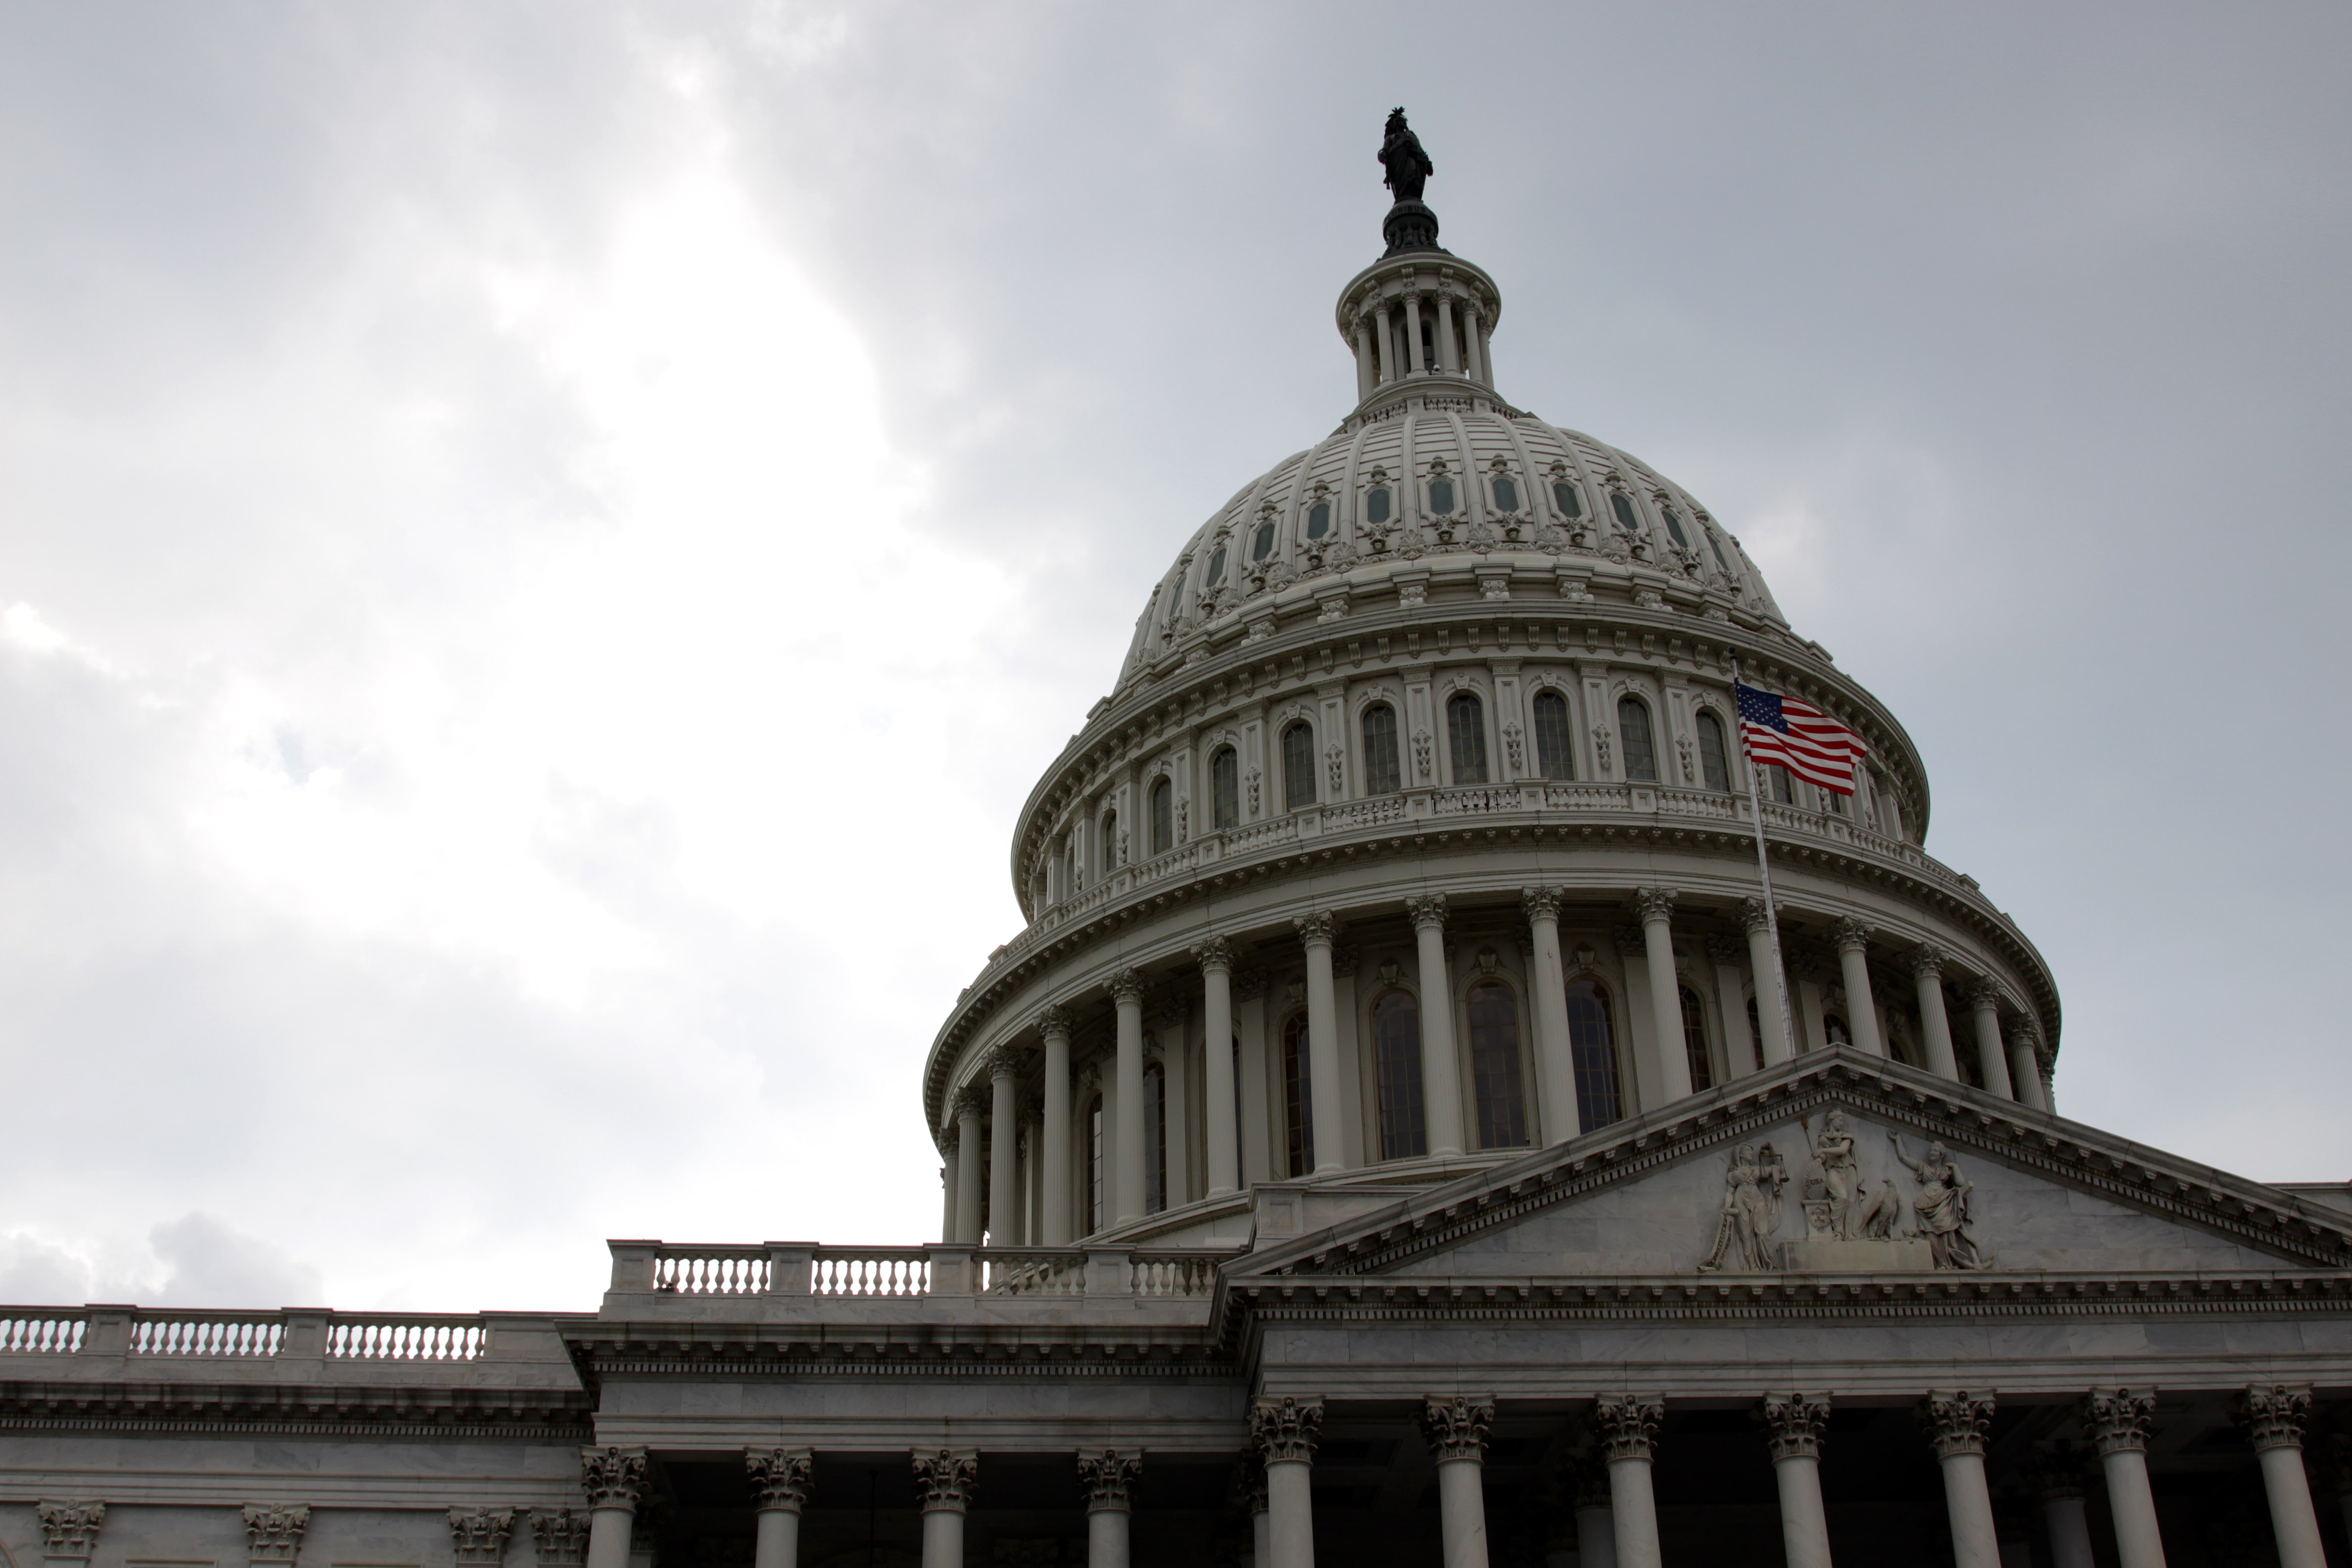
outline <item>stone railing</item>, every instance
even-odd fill
[[[765,1294],[771,1286],[772,1268],[770,1250],[765,1247],[719,1246],[667,1247],[654,1259],[654,1289],[695,1296],[735,1296]]]
[[[923,1247],[887,1247],[883,1248],[823,1248],[813,1250],[809,1293],[822,1296],[875,1298],[916,1297],[929,1293],[930,1259]]]
[[[143,1358],[187,1360],[278,1360],[313,1357],[350,1362],[461,1362],[481,1360],[488,1352],[488,1326],[482,1317],[425,1314],[346,1314],[329,1311],[219,1312],[166,1310],[85,1309],[73,1313],[22,1309],[0,1309],[0,1354],[119,1355]]]
[[[18,1310],[0,1317],[0,1353],[69,1354],[79,1351],[88,1327],[86,1317]]]
[[[832,1247],[809,1245],[696,1246],[617,1240],[610,1244],[614,1258],[613,1292],[625,1298],[712,1300],[784,1298],[880,1300],[950,1297],[1044,1300],[1111,1296],[1173,1300],[1203,1299],[1215,1289],[1218,1264],[1234,1254],[1226,1249],[1137,1249],[1126,1247],[972,1247],[940,1244],[899,1247]]]

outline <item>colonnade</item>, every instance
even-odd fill
[[[1020,1159],[1021,1088],[1035,1055],[1011,1044],[995,1048],[953,1100],[944,1238],[978,1245],[986,1212],[1000,1242],[1067,1247],[1088,1226],[1075,1183],[1071,1009],[1054,1004],[1033,1020],[1044,1053],[1042,1121],[1028,1153],[1040,1191],[1034,1212],[1025,1200]],[[1646,1005],[1645,1028],[1633,1037],[1633,1102],[1647,1110],[1689,1096],[1694,1085],[1681,997],[1685,972],[1675,943],[1677,890],[1646,886],[1631,896],[1639,926],[1626,927],[1622,951]],[[1475,1148],[1456,1044],[1447,952],[1448,896],[1438,891],[1402,900],[1418,963],[1421,1094],[1429,1155],[1443,1158]],[[1101,1073],[1108,1115],[1103,1131],[1103,1222],[1115,1227],[1146,1215],[1145,975],[1130,966],[1106,982],[1116,1012],[1112,1052]],[[1537,1120],[1546,1142],[1563,1142],[1580,1132],[1557,889],[1522,889]],[[1348,1081],[1336,974],[1341,928],[1333,913],[1317,910],[1291,921],[1303,957],[1307,1081],[1335,1089],[1309,1094],[1315,1175],[1347,1169],[1355,1107],[1336,1087]],[[1788,1060],[1805,1042],[1791,1038],[1786,975],[1777,967],[1771,921],[1761,900],[1749,898],[1735,912],[1745,931],[1747,969],[1756,984],[1758,1040],[1750,1047],[1737,940],[1711,938],[1708,948],[1725,1033],[1725,1065],[1732,1078]],[[1978,976],[1965,988],[1977,1073],[1990,1093],[2047,1110],[2036,1036],[2029,1021],[2003,1030],[2001,987]],[[1204,1198],[1235,1192],[1241,1179],[1239,1100],[1265,1095],[1264,1083],[1236,1084],[1232,1051],[1210,1047],[1202,1064]],[[1894,955],[1912,977],[1927,1068],[1945,1079],[1964,1080],[1944,984],[1950,956],[1933,943],[1918,943]],[[1831,926],[1853,1046],[1885,1057],[1871,969],[1874,929],[1851,915]],[[1213,934],[1192,947],[1207,1042],[1234,1039],[1237,952],[1232,939]],[[1171,1125],[1170,1141],[1189,1140],[1190,1129]],[[1007,1225],[1004,1217],[1034,1213],[1034,1223]],[[1820,1036],[1818,1008],[1809,1016],[1810,1036]]]
[[[1463,376],[1487,385],[1493,384],[1487,363],[1491,323],[1477,300],[1442,289],[1409,289],[1401,295],[1385,296],[1358,318],[1354,334],[1360,399],[1408,375],[1436,374]],[[1424,310],[1434,311],[1432,337],[1438,359],[1429,363],[1421,337]],[[1457,304],[1461,329],[1456,331]]]

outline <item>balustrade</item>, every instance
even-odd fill
[[[163,1357],[272,1357],[278,1352],[285,1327],[281,1317],[142,1317],[131,1321],[131,1352],[136,1355]]]
[[[210,1312],[133,1310],[116,1321],[122,1333],[105,1352],[168,1359],[282,1359],[299,1353],[348,1362],[454,1362],[480,1360],[488,1353],[488,1327],[480,1316],[339,1314],[329,1312]],[[89,1316],[28,1313],[21,1310],[0,1313],[0,1354],[94,1354]],[[299,1340],[289,1344],[289,1331],[302,1320],[320,1325],[323,1334],[306,1350]]]
[[[811,1293],[821,1296],[871,1298],[922,1296],[929,1290],[929,1265],[927,1252],[921,1247],[890,1247],[883,1248],[824,1248],[816,1250],[812,1259]]]
[[[328,1324],[324,1352],[328,1359],[366,1361],[449,1362],[479,1360],[487,1352],[487,1330],[479,1323],[420,1318],[349,1321],[334,1321]]]
[[[768,1249],[758,1247],[663,1247],[655,1258],[654,1289],[684,1295],[734,1296],[764,1294],[769,1289],[771,1268]]]
[[[9,1316],[0,1318],[0,1353],[67,1354],[79,1352],[87,1327],[87,1320],[80,1317]]]

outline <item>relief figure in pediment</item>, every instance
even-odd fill
[[[1820,1131],[1811,1137],[1812,1160],[1803,1188],[1809,1231],[1851,1240],[1856,1234],[1853,1211],[1856,1195],[1862,1189],[1854,1139],[1842,1110],[1829,1110]]]
[[[1859,1207],[1853,1221],[1853,1232],[1858,1238],[1868,1240],[1890,1240],[1896,1235],[1903,1217],[1903,1205],[1895,1182],[1890,1179],[1883,1182],[1878,1192],[1869,1196]]]
[[[1981,1250],[1970,1232],[1972,1184],[1967,1181],[1940,1142],[1930,1142],[1922,1159],[1914,1161],[1905,1153],[1898,1135],[1888,1133],[1897,1161],[1909,1169],[1921,1186],[1912,1204],[1919,1224],[1918,1233],[1929,1242],[1936,1268],[1980,1269],[1991,1267],[1991,1258]]]
[[[1699,1265],[1700,1271],[1767,1272],[1774,1268],[1770,1238],[1780,1223],[1780,1192],[1789,1178],[1785,1164],[1769,1144],[1738,1144],[1726,1174],[1726,1193],[1714,1247],[1707,1259]]]

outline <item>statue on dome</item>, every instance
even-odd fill
[[[1421,202],[1426,178],[1433,174],[1433,164],[1407,122],[1404,110],[1398,106],[1387,119],[1382,147],[1377,156],[1386,171],[1384,182],[1397,203]]]

